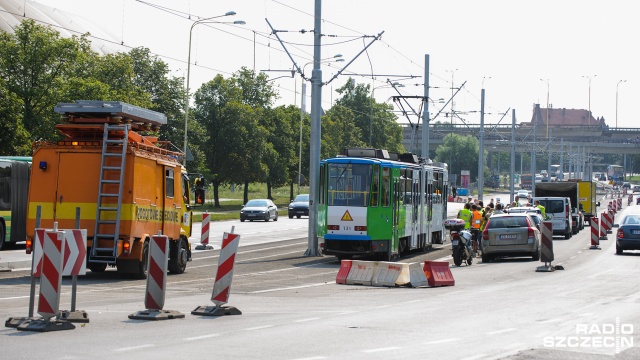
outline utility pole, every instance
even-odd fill
[[[483,192],[484,176],[483,172],[484,170],[484,115],[485,93],[484,87],[481,91],[481,110],[479,138],[479,144],[478,167],[478,199],[482,200],[483,196]]]
[[[421,149],[421,155],[425,160],[429,160],[429,140],[430,133],[429,104],[429,54],[425,54],[425,61],[424,84],[424,95],[425,101],[423,113],[423,121]]]
[[[512,120],[511,139],[511,143],[510,166],[510,193],[513,194],[515,190],[514,186],[515,160],[515,132],[516,122],[515,109],[512,109]]]
[[[319,176],[321,129],[322,71],[320,66],[321,58],[321,26],[322,22],[321,9],[322,0],[315,0],[314,23],[314,62],[311,81],[312,85],[311,124],[310,149],[310,177],[309,181],[310,187],[309,221],[308,232],[308,247],[304,256],[321,256],[317,235],[317,213],[319,197]]]

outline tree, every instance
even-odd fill
[[[2,79],[0,79],[0,124],[3,130],[0,133],[0,154],[6,155],[27,156],[31,155],[31,148],[29,145],[29,136],[23,125],[21,109],[21,102],[16,95],[8,91]]]
[[[90,49],[88,41],[85,36],[68,38],[64,38],[56,31],[44,26],[38,25],[32,20],[25,20],[15,28],[13,34],[5,33],[0,33],[0,78],[5,80],[8,91],[15,94],[22,103],[22,119],[24,127],[31,139],[53,140],[58,136],[54,127],[60,117],[53,112],[53,107],[60,99],[60,90],[63,84],[77,72],[83,72],[78,66],[80,58],[94,56]]]
[[[322,135],[321,158],[330,158],[340,154],[345,147],[366,147],[365,143],[361,139],[361,129],[356,126],[356,121],[354,113],[349,109],[341,105],[335,105],[322,117]]]
[[[478,160],[479,144],[477,139],[471,135],[463,136],[451,133],[444,137],[444,143],[436,151],[435,161],[448,163],[450,174],[460,174],[460,170],[470,170],[471,179],[476,179],[478,175]]]
[[[291,105],[289,106],[280,106],[274,109],[268,109],[260,122],[268,132],[267,141],[270,153],[263,157],[263,161],[268,168],[267,181],[268,198],[272,199],[271,192],[271,187],[279,187],[291,182],[290,170],[294,167],[291,165],[296,165],[294,172],[297,173],[298,155],[298,137],[296,136],[299,132],[298,125],[294,128],[290,125],[299,123],[300,111],[297,107]]]
[[[371,97],[370,85],[360,84],[356,84],[354,79],[350,78],[342,87],[336,90],[341,96],[336,102],[335,106],[342,106],[350,110],[353,115],[353,125],[357,127],[360,131],[358,139],[360,144],[364,144],[368,147],[384,149],[394,152],[401,153],[405,152],[402,142],[402,127],[396,122],[397,118],[391,111],[394,107],[385,103],[377,103],[373,97]]]

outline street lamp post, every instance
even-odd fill
[[[595,75],[591,76],[582,76],[583,78],[587,78],[588,80],[588,124],[590,127],[591,112],[590,108],[591,92],[591,81],[593,77],[597,76],[598,75]]]
[[[628,81],[626,80],[619,80],[619,81],[616,86],[616,130],[618,127],[618,88],[621,82],[622,83]]]
[[[227,23],[241,25],[245,24],[245,22],[241,20],[236,21],[232,22],[223,22],[211,21],[212,19],[229,16],[232,16],[236,14],[234,11],[230,11],[225,14],[202,19],[196,21],[191,25],[190,29],[189,38],[188,59],[187,63],[188,65],[186,79],[186,89],[184,109],[185,115],[184,136],[183,147],[184,157],[183,164],[186,168],[187,156],[187,138],[188,126],[189,104],[189,100],[190,96],[189,93],[190,89],[189,85],[190,79],[190,74],[191,60],[190,62],[191,53],[192,35],[193,29],[196,25],[206,23],[216,23],[223,24]]]
[[[550,89],[549,79],[540,79],[540,81],[542,81],[546,83],[547,85],[547,90],[546,109],[546,126],[547,140],[549,137],[549,87]]]

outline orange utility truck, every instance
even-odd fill
[[[188,176],[180,161],[185,155],[168,142],[161,141],[155,136],[141,135],[152,131],[157,132],[160,126],[166,123],[166,115],[118,101],[77,101],[73,103],[60,103],[53,109],[62,116],[62,123],[55,126],[65,138],[56,142],[39,141],[34,143],[27,221],[27,251],[32,243],[37,217],[41,228],[53,228],[54,222],[58,222],[58,228],[69,229],[79,227],[88,231],[87,267],[93,272],[103,272],[108,266],[116,267],[118,273],[129,274],[137,278],[146,278],[150,237],[160,231],[170,239],[168,266],[171,273],[183,273],[192,256],[188,239],[191,235],[192,217]]]

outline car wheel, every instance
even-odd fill
[[[289,219],[292,219],[293,217],[294,216],[290,214],[288,215]]]
[[[278,221],[278,214],[276,213],[274,220],[274,221]]]
[[[241,217],[240,221],[243,222],[246,220],[242,218]]]
[[[484,252],[481,256],[482,262],[485,263],[489,263],[491,260],[491,256],[488,254],[484,254]]]
[[[565,234],[565,239],[570,239],[572,235],[571,231],[567,231]]]
[[[540,249],[537,249],[532,255],[532,260],[535,261],[539,261],[540,259]]]
[[[622,247],[621,249],[620,247],[616,245],[616,254],[618,255],[622,255],[623,253]]]
[[[299,220],[301,217],[301,215],[296,215],[296,216]]]

